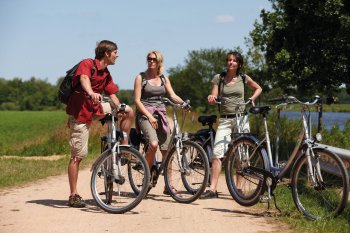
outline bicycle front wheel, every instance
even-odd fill
[[[194,201],[199,198],[204,191],[206,187],[208,182],[209,170],[209,165],[207,156],[202,147],[196,143],[191,141],[183,141],[179,157],[177,154],[175,147],[171,150],[165,162],[164,172],[164,176],[166,187],[174,200],[181,203],[190,203]]]
[[[264,155],[266,155],[266,150],[257,148],[255,141],[248,137],[243,137],[240,139],[236,140],[232,146],[228,150],[225,167],[225,174],[227,186],[230,193],[234,200],[238,203],[243,206],[250,206],[254,205],[259,202],[260,196],[264,193],[265,189],[264,182],[264,175],[251,170],[250,167],[254,167],[260,169],[265,170],[268,165],[264,163]]]
[[[328,150],[321,148],[315,148],[313,149],[314,156],[310,156],[310,164],[308,161],[308,157],[305,153],[295,162],[292,172],[292,193],[294,202],[298,210],[306,217],[312,220],[321,219],[325,219],[336,216],[342,212],[348,200],[349,188],[348,174],[343,163],[339,157]],[[312,168],[312,175],[309,168],[309,167],[310,165]],[[315,181],[315,183],[311,177],[313,174]]]
[[[92,195],[98,206],[109,213],[120,214],[129,211],[138,205],[146,195],[149,184],[149,177],[150,175],[147,163],[145,159],[138,151],[133,148],[124,147],[120,147],[120,153],[116,155],[117,164],[116,165],[116,171],[113,171],[112,154],[110,151],[98,159],[93,167],[90,186],[91,188]],[[138,172],[143,175],[142,185],[139,188],[139,192],[135,193],[130,182],[128,174],[128,167],[132,167],[138,165]]]

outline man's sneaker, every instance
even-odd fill
[[[73,195],[72,194],[69,198],[69,206],[72,207],[77,208],[81,208],[85,207],[86,204],[85,203],[81,196],[77,194]]]
[[[211,190],[206,190],[200,197],[200,199],[207,199],[218,198],[218,194],[216,190],[215,192]]]

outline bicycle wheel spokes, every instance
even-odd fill
[[[312,168],[316,183],[312,180],[306,156],[300,158],[293,169],[292,179],[293,191],[293,198],[298,210],[311,220],[322,219],[333,217],[341,213],[345,207],[348,197],[349,190],[347,173],[343,164],[338,156],[325,149],[314,149],[315,157],[311,159]],[[319,166],[321,176],[316,172]]]
[[[251,206],[257,203],[259,200],[260,195],[264,193],[263,176],[260,174],[258,174],[250,169],[249,170],[249,166],[265,169],[265,166],[261,150],[255,150],[256,146],[254,142],[248,138],[243,138],[240,140],[236,141],[234,145],[230,148],[229,153],[225,156],[228,156],[227,160],[228,160],[225,166],[225,170],[226,182],[230,193],[234,200],[240,204],[246,206]]]
[[[106,211],[112,213],[123,213],[132,209],[137,206],[144,197],[148,188],[149,170],[145,159],[135,150],[131,148],[120,148],[120,154],[116,157],[120,162],[120,166],[116,166],[121,169],[116,173],[120,175],[115,178],[112,168],[112,153],[100,158],[92,172],[91,183],[91,188],[92,194],[98,205],[99,206]],[[134,191],[133,186],[137,182],[138,193]],[[133,177],[132,182],[130,181],[130,177]],[[138,169],[133,169],[137,165]],[[130,174],[127,172],[132,171]]]
[[[171,151],[168,157],[165,165],[164,174],[166,186],[169,191],[170,195],[177,201],[183,203],[190,203],[198,199],[205,189],[208,181],[209,171],[209,165],[207,157],[202,147],[196,143],[188,141],[183,141],[183,147],[181,151],[180,162],[178,160],[175,148]]]

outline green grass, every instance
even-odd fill
[[[69,130],[66,125],[67,115],[62,111],[49,111],[31,112],[9,111],[0,111],[1,122],[0,123],[0,141],[1,145],[0,154],[0,188],[20,185],[50,176],[66,173],[70,155],[70,149],[68,143],[68,136]],[[99,153],[100,137],[103,133],[103,129],[99,123],[95,122],[92,126],[90,132],[89,155],[87,159],[82,162],[82,167],[89,166]],[[63,155],[63,158],[51,161],[45,160],[28,160],[19,157],[42,156],[49,156],[51,155]],[[11,158],[2,158],[3,155],[18,156]]]
[[[46,178],[50,176],[59,175],[65,174],[67,172],[68,164],[70,157],[67,155],[57,160],[25,160],[21,158],[16,157],[12,158],[0,158],[0,189],[10,187],[22,185],[35,181]],[[98,153],[94,153],[92,152],[87,159],[83,160],[81,164],[81,168],[84,168],[90,166],[95,158],[97,157]]]
[[[287,185],[280,184],[274,192],[277,200],[277,206],[282,210],[282,214],[277,215],[276,219],[287,223],[290,227],[298,232],[324,233],[332,232],[337,233],[350,233],[350,209],[349,202],[343,213],[337,217],[328,220],[318,221],[311,221],[302,216],[296,208],[292,198],[291,190]],[[267,207],[259,204],[263,208]],[[270,207],[274,208],[273,203]]]
[[[56,142],[46,143],[50,140],[54,140],[57,135],[53,135],[52,132],[58,133],[63,131],[57,131],[58,128],[62,128],[67,117],[64,111],[43,111],[39,112],[33,111],[0,111],[0,155],[43,155],[52,151],[47,148],[39,148],[43,145],[52,146]]]

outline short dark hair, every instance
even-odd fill
[[[101,40],[103,41],[98,42],[96,47],[95,50],[95,58],[98,59],[102,59],[104,56],[105,52],[111,52],[118,49],[118,48],[117,44],[111,41],[105,40]]]

